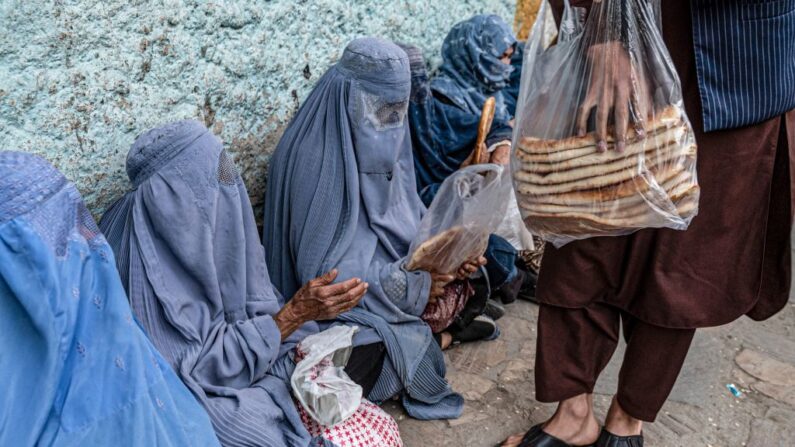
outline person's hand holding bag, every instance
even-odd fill
[[[644,123],[649,113],[650,98],[645,77],[641,70],[636,70],[631,62],[629,54],[620,42],[609,41],[602,43],[596,43],[588,48],[586,57],[591,73],[586,95],[577,113],[577,136],[584,136],[587,132],[588,121],[593,109],[595,109],[596,134],[598,139],[597,147],[600,152],[607,150],[608,124],[611,114],[614,120],[615,151],[624,152],[628,127],[631,121],[639,135],[643,135]]]

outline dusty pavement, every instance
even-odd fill
[[[646,446],[743,446],[756,447],[795,446],[795,299],[791,299],[785,310],[768,321],[758,323],[744,317],[727,326],[698,331],[681,375],[671,397],[655,423],[645,425]],[[398,405],[390,403],[385,407],[398,419],[405,447],[463,446],[491,447],[511,433],[520,432],[550,416],[555,407],[534,402],[533,364],[535,348],[537,307],[524,301],[507,306],[508,314],[499,321],[503,334],[498,340],[455,347],[447,352],[448,376],[455,389],[466,397],[466,406],[461,419],[446,421],[418,421],[407,418]],[[604,415],[615,387],[622,351],[620,347],[597,386],[597,413]],[[742,394],[735,398],[726,384],[734,384]]]

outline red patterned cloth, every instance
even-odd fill
[[[445,287],[445,292],[443,296],[438,298],[435,303],[429,303],[426,307],[421,317],[430,327],[433,333],[437,333],[441,332],[449,326],[463,309],[470,297],[474,294],[474,290],[469,281],[454,281]]]
[[[403,447],[397,423],[392,417],[375,404],[363,399],[361,404],[355,413],[344,421],[331,427],[323,427],[310,417],[301,405],[297,402],[297,407],[303,424],[313,437],[320,436],[340,447]]]

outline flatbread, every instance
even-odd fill
[[[517,192],[521,194],[529,195],[552,194],[614,186],[634,179],[642,174],[639,170],[640,163],[637,156],[629,160],[631,163],[622,164],[623,168],[617,171],[604,173],[598,166],[594,166],[586,172],[577,173],[578,179],[566,179],[560,176],[556,179],[564,181],[556,184],[542,184],[536,183],[537,178],[530,174],[520,171],[514,173]],[[688,166],[694,162],[695,151],[696,147],[694,145],[684,150],[656,151],[649,157],[644,157],[643,165],[645,169],[643,172],[651,172],[657,169],[663,169],[665,165],[680,164]],[[584,176],[590,174],[589,178]]]
[[[470,230],[461,226],[456,226],[435,235],[419,245],[414,251],[405,268],[410,271],[419,270],[444,273],[453,273],[439,270],[444,266],[453,266],[453,272],[463,261],[481,256],[486,250],[488,242],[488,233]]]
[[[612,218],[608,219],[592,215],[572,213],[565,215],[529,214],[524,219],[529,227],[540,233],[575,236],[585,236],[603,233],[614,233],[622,230],[644,228],[652,228],[669,226],[670,222],[666,217],[648,208],[648,211],[635,215]],[[677,215],[686,222],[698,212],[698,194],[690,193],[676,204]]]
[[[537,172],[536,169],[542,169],[541,165],[536,164],[528,166],[522,163],[521,170],[516,173],[516,178],[526,183],[538,185],[549,185],[560,184],[602,175],[628,170],[635,171],[641,158],[648,160],[663,158],[668,159],[686,154],[686,148],[681,147],[675,139],[652,141],[645,151],[633,155],[617,156],[614,151],[609,155],[601,160],[583,166],[567,169],[563,168],[545,172]]]
[[[556,152],[592,146],[596,147],[597,139],[595,133],[590,133],[584,136],[577,136],[565,138],[557,140],[547,140],[531,137],[525,137],[521,138],[518,145],[524,153],[533,154],[550,154]],[[647,122],[644,127],[647,134],[654,133],[657,129],[674,127],[678,122],[682,121],[683,114],[679,106],[669,105]],[[633,129],[629,129],[627,135],[627,140],[638,140],[637,132]],[[614,138],[609,134],[605,141],[609,144],[614,143]]]
[[[656,187],[661,189],[651,190],[648,186],[645,191],[634,194],[630,196],[608,200],[593,200],[587,201],[575,196],[574,203],[568,201],[567,195],[563,195],[550,197],[546,196],[539,198],[539,200],[523,199],[519,201],[523,209],[539,213],[564,213],[572,211],[588,213],[599,215],[607,215],[639,205],[647,207],[649,202],[656,203],[662,203],[669,200],[674,201],[686,194],[694,185],[692,178],[688,172],[682,172]]]
[[[576,169],[591,166],[608,167],[613,164],[630,159],[636,159],[637,156],[654,151],[667,150],[671,147],[680,147],[685,140],[688,129],[684,126],[679,126],[663,130],[642,140],[638,140],[627,145],[622,154],[614,150],[609,150],[601,153],[597,151],[595,147],[591,147],[590,153],[562,161],[548,160],[544,162],[534,161],[522,161],[520,170],[534,174],[544,176],[556,173],[568,173]]]
[[[529,202],[571,205],[589,205],[596,202],[622,199],[645,193],[654,185],[660,185],[666,190],[682,181],[689,181],[692,177],[689,171],[682,165],[667,164],[660,169],[650,170],[649,175],[655,183],[648,181],[645,176],[637,176],[630,180],[610,187],[587,190],[574,191],[558,194],[544,194],[536,196],[526,195],[521,198]]]
[[[674,214],[672,209],[658,209],[661,204],[668,203],[672,205],[687,196],[698,193],[698,186],[688,183],[682,183],[663,200],[656,200],[639,195],[609,203],[605,202],[596,203],[589,207],[575,207],[564,205],[549,204],[521,203],[520,208],[536,215],[549,215],[558,217],[577,216],[594,216],[609,220],[638,216],[645,213],[660,214]]]

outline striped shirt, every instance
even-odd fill
[[[704,130],[709,131],[740,127],[761,122],[795,108],[795,0],[691,0],[693,31],[699,87],[703,110]]]

